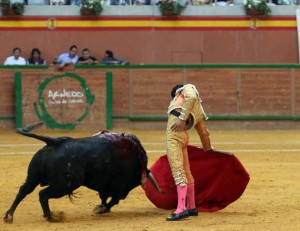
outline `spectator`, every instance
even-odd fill
[[[111,0],[110,3],[110,5],[129,5],[130,4],[129,0]]]
[[[146,0],[132,0],[132,4],[135,5],[150,5],[150,2],[152,1]]]
[[[49,4],[52,5],[66,5],[66,1],[64,0],[50,0]]]
[[[108,50],[105,53],[104,58],[102,60],[101,64],[123,64],[121,65],[129,64],[129,61],[120,59],[115,57],[114,56],[112,51]]]
[[[233,0],[216,0],[215,3],[216,6],[227,6],[231,4],[233,4]]]
[[[206,5],[211,4],[212,1],[210,0],[191,0],[191,4],[194,5]]]
[[[277,5],[294,5],[292,4],[298,5],[297,2],[297,0],[272,0],[271,2]]]
[[[46,63],[46,61],[42,58],[41,57],[41,53],[39,49],[37,48],[33,48],[31,53],[31,57],[27,60],[27,64],[32,65],[45,65]]]
[[[67,0],[66,3],[66,5],[79,5],[83,2],[80,0]]]
[[[92,56],[90,56],[90,50],[88,48],[84,48],[82,51],[82,55],[83,56],[79,57],[78,62],[78,64],[98,64],[98,62],[96,58]]]
[[[5,61],[4,64],[5,65],[26,65],[26,61],[23,57],[19,56],[21,55],[21,49],[19,48],[14,48],[13,51],[13,55],[8,57]]]
[[[69,49],[69,51],[68,53],[64,53],[58,56],[60,57],[56,58],[55,58],[53,63],[56,64],[60,64],[61,67],[65,66],[69,64],[76,64],[78,62],[78,58],[77,51],[78,49],[76,45],[72,45]]]

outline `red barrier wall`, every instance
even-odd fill
[[[297,120],[292,120],[292,116],[296,119],[300,116],[300,69],[288,68],[275,69],[271,68],[164,68],[153,68],[138,69],[134,68],[94,69],[76,69],[70,72],[84,79],[95,97],[95,101],[88,115],[76,128],[81,129],[90,129],[96,126],[100,129],[105,129],[106,123],[106,100],[105,96],[106,90],[105,73],[109,71],[113,73],[113,97],[112,101],[113,127],[123,126],[135,128],[150,129],[156,126],[165,127],[165,121],[159,122],[153,122],[151,118],[146,122],[138,121],[139,117],[165,117],[170,98],[170,90],[177,83],[192,83],[197,87],[201,96],[206,113],[210,116],[224,116],[216,121],[217,127],[237,129],[242,128],[264,128],[268,127],[279,128],[295,128],[299,126]],[[39,70],[22,69],[16,70],[0,69],[1,96],[0,127],[10,127],[14,125],[11,120],[3,119],[7,117],[11,118],[15,117],[14,86],[14,71],[22,71],[23,124],[34,123],[39,120],[33,106],[34,102],[39,102],[39,87],[46,79],[54,76],[67,74],[63,72],[58,72],[51,69]],[[77,110],[83,110],[82,107],[71,105],[62,105],[51,112],[57,113],[55,119],[59,122],[73,121]],[[59,82],[56,91],[64,90],[69,91],[76,89],[73,82],[69,83]],[[245,119],[241,122],[238,117],[234,123],[225,119],[230,116],[249,116],[249,119]],[[253,120],[260,120],[254,117],[271,117],[268,122],[264,119],[255,125],[251,124],[251,115]],[[276,117],[284,117],[288,120],[281,119],[276,121]],[[46,93],[45,98],[50,96]],[[51,89],[53,93],[55,89]]]
[[[74,44],[78,46],[80,55],[83,48],[89,48],[94,56],[101,60],[106,50],[114,50],[115,56],[128,60],[133,64],[199,64],[230,63],[237,64],[248,63],[257,64],[261,63],[272,64],[283,64],[298,63],[297,29],[295,16],[281,16],[265,18],[251,18],[243,16],[210,16],[200,16],[173,18],[130,16],[125,17],[113,16],[103,16],[93,19],[83,19],[79,17],[29,17],[25,16],[17,19],[0,17],[0,44],[6,44],[1,47],[0,64],[11,54],[14,47],[20,47],[25,58],[29,57],[32,48],[37,47],[42,51],[42,56],[50,63],[60,54],[68,51],[69,47]],[[48,28],[50,19],[55,20],[53,28]]]

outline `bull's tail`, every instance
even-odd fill
[[[40,140],[44,142],[48,145],[53,145],[58,144],[67,139],[69,139],[69,137],[54,138],[45,136],[43,136],[31,133],[30,132],[35,129],[41,127],[44,123],[45,122],[40,122],[38,123],[29,125],[23,128],[17,128],[16,131],[18,133],[28,137],[34,138]]]

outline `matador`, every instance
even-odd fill
[[[167,154],[172,173],[177,189],[178,201],[176,210],[171,215],[167,217],[167,221],[179,220],[191,216],[198,216],[198,211],[195,205],[195,200],[194,179],[190,170],[187,150],[188,138],[189,140],[187,130],[193,126],[196,130],[200,138],[202,145],[204,151],[212,150],[209,134],[205,121],[207,117],[201,104],[202,101],[195,86],[191,84],[184,85],[178,85],[173,88],[171,94],[172,100],[168,108],[168,120],[166,134],[166,140]]]

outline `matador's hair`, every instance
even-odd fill
[[[181,85],[177,85],[174,87],[173,88],[171,92],[171,95],[172,99],[175,97],[177,89],[181,88],[185,85],[179,84]]]

